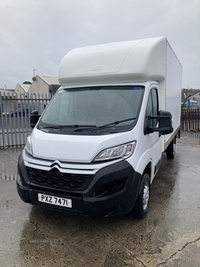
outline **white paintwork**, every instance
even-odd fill
[[[164,79],[166,74],[166,37],[160,37],[156,38],[145,39],[123,42],[99,45],[95,46],[74,49],[68,53],[66,55],[61,62],[58,76],[61,86],[84,85],[103,83],[107,84],[112,83],[135,82],[153,80],[158,80],[160,81]]]
[[[105,135],[85,136],[87,135],[70,135],[48,134],[35,128],[32,133],[31,138],[34,159],[29,158],[24,152],[25,165],[32,167],[37,166],[38,168],[49,170],[53,162],[59,163],[57,167],[62,172],[91,173],[95,173],[100,169],[121,160],[118,160],[95,164],[90,163],[101,150],[126,143],[136,140],[137,144],[133,155],[127,160],[137,172],[142,173],[150,161],[152,164],[151,182],[155,174],[154,169],[159,160],[164,149],[164,145],[165,137],[159,137],[159,134],[155,132],[151,134],[145,135],[143,131],[145,114],[149,93],[151,88],[157,88],[159,93],[160,109],[169,111],[173,114],[174,131],[180,126],[180,110],[181,102],[180,98],[181,90],[181,74],[182,68],[174,53],[168,43],[165,37],[158,38],[144,39],[133,41],[101,45],[75,49],[68,53],[62,60],[59,70],[59,78],[62,88],[70,88],[100,85],[145,85],[145,91],[141,111],[136,125],[132,130],[128,132]],[[166,141],[173,135],[172,133],[166,137]]]
[[[167,110],[171,112],[173,119],[173,125],[174,129],[176,129],[180,126],[181,110],[181,99],[182,79],[182,68],[179,61],[177,60],[176,56],[169,45],[167,47],[167,68],[166,87],[165,108],[165,110]],[[173,133],[165,136],[164,137],[166,143]]]
[[[34,128],[31,138],[33,144],[33,151],[34,157],[44,159],[56,160],[68,162],[86,163],[90,163],[94,158],[100,151],[109,147],[113,147],[117,145],[133,141],[134,139],[132,131],[127,132],[108,135],[86,136],[78,135],[48,134],[44,132]]]

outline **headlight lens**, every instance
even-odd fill
[[[26,153],[32,156],[32,146],[30,138],[30,135],[27,139],[26,146],[25,144],[25,149]]]
[[[115,159],[120,158],[126,158],[130,157],[133,153],[136,145],[136,141],[133,141],[133,142],[126,144],[121,145],[114,147],[103,150],[94,158],[94,161],[102,161]]]

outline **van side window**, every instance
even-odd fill
[[[158,98],[157,89],[153,88],[154,89],[151,89],[148,100],[146,113],[146,117],[153,115],[158,115]],[[149,125],[147,126],[151,127],[155,127],[157,123],[157,119],[153,119],[149,121]]]

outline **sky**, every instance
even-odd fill
[[[0,0],[0,88],[10,89],[14,89],[18,83],[22,83],[25,81],[31,81],[34,74],[41,76],[50,76],[57,77],[59,65],[65,54],[74,48],[91,45],[130,40],[163,36],[166,36],[169,42],[181,63],[183,68],[182,88],[187,88],[200,89],[200,0],[136,0]]]

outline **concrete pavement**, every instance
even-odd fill
[[[15,180],[17,172],[17,161],[20,154],[23,148],[24,147],[12,147],[14,148],[0,149],[0,179],[5,180]]]
[[[186,134],[177,143],[177,152],[174,160],[167,160],[165,155],[160,169],[154,180],[151,189],[151,197],[149,215],[143,220],[136,220],[134,216],[128,215],[118,218],[102,219],[83,216],[76,216],[32,206],[21,201],[17,194],[15,182],[12,177],[15,177],[17,160],[22,148],[8,149],[0,152],[0,267],[30,267],[34,266],[57,267],[124,267],[200,267],[200,261],[200,144],[200,137],[194,135]]]

